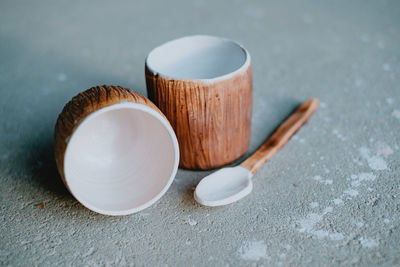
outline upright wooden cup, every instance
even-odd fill
[[[152,50],[146,59],[145,70],[148,96],[166,116],[176,133],[180,149],[180,167],[191,169],[199,169],[206,170],[222,166],[233,162],[245,154],[250,144],[252,107],[252,73],[250,56],[246,49],[232,41],[221,38],[209,36],[190,36],[168,42]]]

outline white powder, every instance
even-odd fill
[[[57,79],[58,81],[63,82],[67,80],[67,75],[64,73],[60,73],[59,75],[58,73]]]
[[[399,120],[400,120],[400,110],[395,110],[392,112],[392,116]]]
[[[320,176],[318,175],[313,177],[314,180],[326,185],[330,185],[333,184],[333,180],[329,179],[324,179]]]
[[[363,237],[360,241],[360,244],[365,248],[374,248],[378,247],[379,243],[379,242],[375,240],[368,237],[364,238]]]
[[[377,156],[381,156],[387,157],[392,154],[394,153],[394,152],[391,147],[390,147],[386,144],[384,142],[380,142],[380,141],[376,143],[376,152]]]
[[[351,186],[353,187],[357,187],[364,181],[372,181],[376,179],[376,176],[372,173],[361,173],[358,175],[353,175],[350,177],[354,180],[351,182]]]
[[[360,193],[356,190],[352,189],[348,189],[344,191],[344,193],[350,196],[354,196],[353,197],[358,195]]]
[[[384,63],[382,66],[383,70],[386,71],[391,71],[391,65],[387,63]]]
[[[248,241],[243,245],[239,248],[238,252],[240,257],[244,260],[255,261],[257,261],[261,259],[266,259],[268,258],[267,253],[267,247],[264,241]]]
[[[193,226],[197,225],[197,221],[194,220],[190,218],[188,220],[188,224],[192,226]]]
[[[343,200],[339,198],[337,198],[333,200],[334,204],[337,205],[342,205],[343,204]]]
[[[393,104],[393,99],[391,98],[386,98],[386,103],[390,105]]]
[[[385,160],[381,157],[380,156],[372,155],[369,149],[365,147],[361,147],[359,150],[361,157],[367,161],[369,167],[374,170],[383,170],[387,169],[387,165]]]

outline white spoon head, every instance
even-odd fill
[[[246,196],[252,191],[253,185],[251,180],[252,174],[248,169],[238,166],[234,167],[227,167],[219,170],[203,178],[197,186],[194,195],[194,197],[198,203],[207,206],[220,206],[232,203]]]

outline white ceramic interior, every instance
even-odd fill
[[[87,116],[75,130],[68,143],[64,160],[64,169],[65,179],[71,193],[86,207],[99,213],[110,215],[126,215],[142,210],[157,201],[167,191],[175,176],[179,161],[179,149],[175,135],[168,121],[157,112],[146,105],[126,102],[101,109]]]
[[[246,67],[250,62],[250,57],[246,49],[237,43],[233,41],[218,37],[202,35],[197,35],[180,38],[166,43],[152,50],[146,60],[146,65],[153,73],[161,75],[168,78],[177,79],[186,79],[190,80],[205,79],[213,79],[235,73]]]

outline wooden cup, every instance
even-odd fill
[[[233,162],[245,154],[250,144],[252,107],[252,73],[250,56],[247,50],[235,42],[221,38],[209,36],[188,36],[168,42],[152,50],[146,59],[145,70],[148,96],[166,116],[176,133],[180,149],[180,167],[191,169],[200,169],[204,170],[216,168]]]

